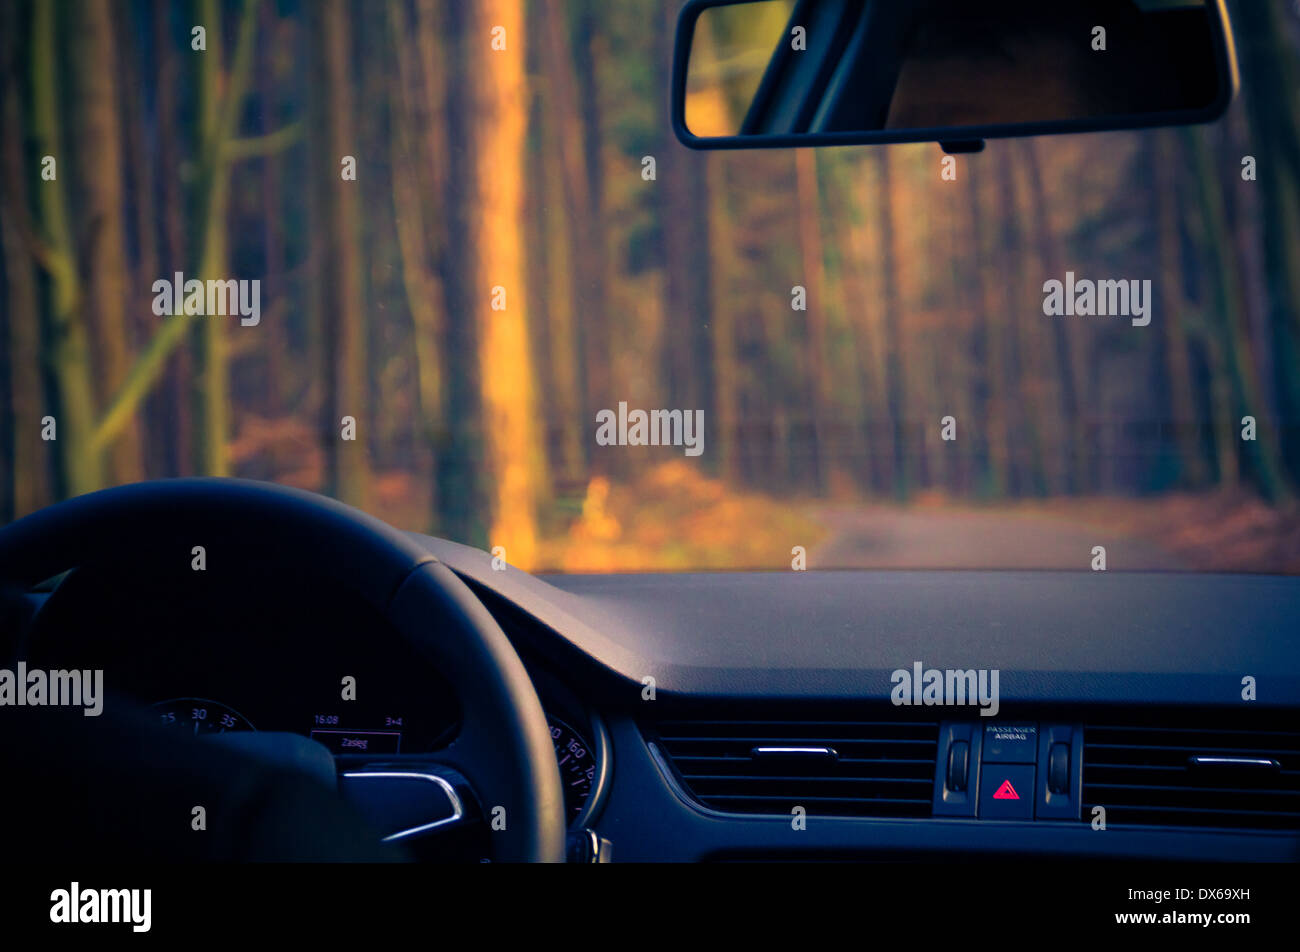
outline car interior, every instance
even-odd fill
[[[1300,861],[1300,423],[1296,215],[1276,203],[1300,195],[1295,9],[1273,0],[1065,0],[982,5],[941,0],[694,0],[666,5],[518,2],[242,4],[111,4],[71,25],[59,4],[7,4],[4,74],[6,161],[6,237],[0,561],[0,775],[5,847],[93,863],[336,863],[1284,862]],[[101,27],[120,40],[172,47],[171,74],[134,62],[83,129],[82,49]],[[216,243],[185,238],[198,291],[176,273],[177,315],[139,304],[118,338],[100,301],[115,267],[132,273],[129,300],[146,303],[173,280],[157,227],[197,228]],[[1127,206],[1084,197],[1074,244],[1048,240],[1072,212],[1059,187],[1087,191],[1111,155]],[[260,312],[213,312],[210,278],[262,276]],[[590,308],[598,290],[630,315],[656,313],[653,336],[591,349],[628,326]],[[1077,423],[1182,387],[1194,420],[1144,404],[1112,430]],[[258,270],[277,214],[302,192],[305,212],[284,226],[284,281]],[[130,193],[108,202],[87,154],[49,145],[50,119],[72,145],[111,165]],[[940,285],[980,296],[969,326],[946,314]],[[421,306],[435,299],[441,324],[424,344]],[[853,324],[914,306],[913,324]],[[173,219],[159,196],[183,160]],[[238,160],[258,171],[205,193]],[[117,260],[94,234],[123,228]],[[317,285],[295,296],[298,255]],[[860,391],[864,422],[837,423]],[[193,120],[198,146],[167,144]],[[45,153],[59,157],[56,179],[40,178]],[[584,188],[605,176],[602,212]],[[532,298],[497,274],[527,275]],[[697,406],[701,459],[688,450]],[[896,243],[924,226],[930,245]],[[895,204],[853,206],[857,191]]]

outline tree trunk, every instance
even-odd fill
[[[185,203],[178,172],[180,158],[176,91],[180,83],[180,63],[168,30],[170,0],[155,0],[152,10],[153,43],[157,58],[156,90],[157,94],[156,108],[158,132],[157,161],[160,177],[163,242],[161,260],[164,264],[163,275],[172,275],[190,260],[184,223]],[[193,373],[189,348],[180,347],[166,371],[158,398],[169,407],[170,427],[165,431],[169,449],[167,474],[173,476],[189,476],[193,470],[195,452],[192,440],[192,403],[191,392]]]
[[[510,564],[530,569],[536,557],[536,498],[540,466],[526,307],[524,248],[520,237],[523,231],[527,107],[524,52],[525,32],[522,0],[475,0],[470,11],[468,36],[473,64],[471,130],[474,152],[473,171],[463,190],[475,211],[470,217],[472,269],[465,274],[477,304],[467,316],[481,324],[477,356],[484,426],[484,465],[489,475],[489,542],[505,546]],[[504,30],[505,50],[491,49],[494,28]]]
[[[40,438],[40,422],[45,413],[44,384],[41,373],[40,308],[34,260],[18,222],[27,220],[26,193],[35,178],[26,162],[20,135],[5,135],[0,141],[0,264],[7,294],[0,304],[4,314],[4,347],[9,362],[0,371],[7,384],[5,439],[0,445],[0,456],[12,463],[0,477],[0,521],[8,522],[52,502],[49,490],[48,444]],[[6,5],[0,12],[0,71],[5,76],[0,103],[0,121],[7,130],[23,130],[23,113],[17,69],[18,39],[18,8]]]
[[[997,321],[1002,318],[994,301],[987,264],[992,258],[986,233],[980,176],[972,175],[967,182],[969,205],[969,221],[974,278],[973,311],[975,330],[974,356],[979,395],[977,401],[979,423],[985,434],[986,455],[980,492],[994,498],[1003,497],[1011,487],[1011,470],[1008,440],[1005,369],[1002,337]]]
[[[544,311],[535,316],[546,320],[547,363],[539,367],[539,379],[546,379],[550,395],[548,419],[556,434],[551,467],[560,493],[578,498],[585,494],[588,447],[584,441],[594,420],[587,415],[588,396],[583,390],[581,316],[574,288],[577,271],[574,231],[580,225],[572,220],[564,197],[569,186],[566,169],[565,124],[558,119],[566,105],[560,102],[561,90],[573,90],[563,74],[571,66],[555,61],[546,19],[552,12],[534,3],[531,17],[536,26],[530,34],[544,39],[537,46],[539,73],[545,77],[537,105],[538,166],[543,188],[533,190],[543,239],[539,249],[541,286],[539,298],[545,301]]]
[[[587,85],[580,87],[579,69],[592,70],[590,49],[589,20],[581,17],[577,47],[569,40],[570,7],[559,0],[545,0],[544,62],[555,112],[564,177],[564,199],[568,208],[574,247],[573,259],[576,312],[589,318],[581,324],[583,360],[579,368],[584,392],[584,423],[592,427],[597,410],[615,404],[609,372],[610,350],[606,281],[606,250],[604,242],[598,132],[593,136],[592,128],[599,122],[594,109],[594,80],[587,76]],[[604,464],[600,455],[593,455],[591,468],[599,470]]]
[[[1281,5],[1244,0],[1233,5],[1234,17],[1243,47],[1243,82],[1257,169],[1260,211],[1262,215],[1264,268],[1269,295],[1268,322],[1271,331],[1272,369],[1271,388],[1285,434],[1280,447],[1293,485],[1300,481],[1300,372],[1300,289],[1300,205],[1300,133],[1294,96],[1300,76],[1288,38]]]
[[[130,332],[126,318],[127,282],[132,278],[126,261],[121,127],[123,121],[118,108],[117,67],[110,0],[81,0],[71,10],[72,54],[77,65],[72,73],[76,123],[75,133],[79,197],[77,220],[84,226],[77,243],[84,251],[83,301],[95,357],[96,400],[102,404],[121,386],[129,366]],[[140,436],[137,421],[130,421],[109,450],[109,475],[114,482],[134,482],[142,476]]]
[[[202,148],[219,183],[220,198],[199,221],[204,258],[197,280],[226,280],[228,255],[227,244],[227,187],[219,153],[223,144],[220,133],[220,115],[222,103],[222,65],[223,48],[220,4],[215,0],[201,0],[200,17],[206,29],[207,50],[199,59],[199,110]],[[226,329],[221,318],[209,315],[201,318],[195,349],[198,378],[195,394],[195,418],[198,434],[195,446],[197,451],[196,468],[201,475],[228,476],[226,447],[229,424]]]
[[[809,446],[808,455],[812,473],[812,484],[817,492],[824,492],[828,485],[826,433],[828,396],[826,366],[826,271],[820,228],[820,193],[817,178],[816,153],[810,149],[794,150],[801,278],[799,282],[806,290],[805,310],[800,316],[804,322],[804,361]]]
[[[882,360],[885,378],[886,402],[885,411],[892,438],[888,450],[890,461],[889,473],[890,487],[896,499],[904,500],[908,497],[910,485],[910,471],[905,434],[903,360],[900,346],[902,314],[897,282],[899,223],[892,190],[890,148],[879,148],[876,153],[881,213],[879,222],[881,257]]]
[[[50,300],[45,311],[50,322],[42,337],[47,343],[46,363],[53,378],[58,404],[56,416],[58,457],[58,496],[76,495],[101,488],[103,479],[102,457],[90,444],[96,403],[90,374],[90,345],[81,302],[82,291],[66,200],[66,181],[73,164],[62,148],[57,71],[56,21],[55,4],[40,3],[33,5],[31,49],[33,135],[39,156],[52,156],[57,162],[57,177],[52,181],[40,181],[36,187],[40,232],[46,248],[45,265],[50,274]]]
[[[422,109],[415,104],[421,93],[408,44],[409,26],[402,5],[388,6],[389,24],[398,67],[389,73],[391,179],[396,232],[408,307],[411,314],[419,414],[417,436],[425,457],[420,470],[430,480],[432,512],[437,513],[436,483],[432,465],[437,452],[436,444],[439,423],[444,413],[443,377],[441,343],[444,331],[443,290],[436,274],[430,267],[432,256],[425,238],[435,230],[425,218],[419,172],[422,137],[417,134],[423,128],[414,122],[416,116],[429,121],[427,105]],[[425,70],[440,69],[440,62],[424,62]]]
[[[1163,370],[1167,383],[1168,417],[1173,427],[1179,462],[1179,484],[1192,487],[1202,487],[1208,478],[1196,423],[1195,399],[1184,317],[1188,310],[1182,265],[1182,237],[1179,219],[1180,184],[1182,180],[1181,157],[1172,132],[1160,130],[1149,135],[1150,151],[1153,162],[1151,186],[1156,206],[1157,245],[1164,302],[1160,327]]]
[[[730,194],[726,186],[725,164],[730,158],[715,152],[707,157],[707,193],[710,197],[708,246],[711,250],[709,266],[711,273],[707,283],[712,295],[709,310],[712,335],[710,350],[713,358],[712,383],[714,398],[705,414],[712,431],[712,456],[717,462],[717,472],[724,480],[733,481],[737,476],[736,440],[741,421],[738,399],[739,393],[735,353],[734,305],[730,282],[735,271],[732,215],[729,205]],[[691,409],[705,409],[701,394],[696,397],[701,401]],[[702,314],[693,318],[701,321]]]
[[[1077,340],[1073,328],[1064,317],[1049,318],[1056,366],[1059,372],[1060,412],[1065,431],[1062,455],[1062,489],[1069,494],[1090,488],[1082,476],[1084,464],[1089,454],[1083,421],[1083,348]],[[1057,280],[1064,280],[1063,254],[1049,218],[1049,200],[1044,186],[1036,148],[1032,142],[1021,141],[1020,148],[1029,189],[1029,201],[1033,214],[1032,229],[1041,272]]]
[[[1262,403],[1250,355],[1249,337],[1241,310],[1242,296],[1239,271],[1231,243],[1220,187],[1210,156],[1204,130],[1182,130],[1182,138],[1193,158],[1197,192],[1203,222],[1206,257],[1211,263],[1212,298],[1211,317],[1218,327],[1223,357],[1223,371],[1231,382],[1233,414],[1231,420],[1218,420],[1216,425],[1239,432],[1242,416],[1251,415],[1259,419]],[[1243,441],[1243,452],[1250,461],[1258,487],[1266,499],[1275,500],[1286,496],[1287,490],[1280,464],[1276,433],[1270,428],[1260,425],[1254,441]]]
[[[327,290],[323,306],[330,314],[324,355],[329,364],[324,437],[329,491],[341,500],[364,509],[367,495],[367,453],[377,421],[369,414],[366,316],[360,222],[360,179],[371,171],[356,144],[352,92],[353,78],[349,45],[351,15],[357,11],[342,0],[322,0],[312,8],[316,11],[320,59],[317,93],[322,99],[325,146],[321,161],[325,251],[322,274]],[[342,178],[342,160],[348,154],[357,161],[357,181]],[[356,423],[355,440],[342,439],[343,418],[352,417]]]

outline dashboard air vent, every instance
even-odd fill
[[[1201,726],[1089,725],[1084,730],[1082,820],[1091,822],[1094,806],[1105,806],[1107,825],[1149,825],[1169,827],[1209,827],[1243,829],[1300,829],[1300,732],[1274,729],[1255,729],[1236,722]]]
[[[789,815],[794,807],[802,806],[809,816],[930,817],[938,739],[938,723],[894,720],[752,720],[724,718],[664,720],[648,730],[649,740],[660,749],[686,789],[700,803],[715,810],[731,813]]]

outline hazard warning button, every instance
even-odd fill
[[[994,819],[1032,819],[1034,815],[1035,787],[1035,767],[1031,765],[991,764],[987,763],[982,764],[978,812],[980,817]]]
[[[1021,798],[1014,788],[1009,779],[1006,779],[1001,785],[993,794],[993,799],[1004,799],[1017,800]]]

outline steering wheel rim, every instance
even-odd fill
[[[255,554],[257,561],[288,565],[310,561],[324,579],[347,585],[389,621],[452,684],[464,715],[455,741],[426,758],[456,769],[467,779],[489,818],[497,816],[505,822],[490,824],[494,858],[504,861],[559,862],[565,858],[565,815],[562,789],[545,715],[527,671],[500,627],[460,578],[407,535],[358,509],[307,491],[257,481],[220,478],[187,478],[135,483],[94,492],[52,505],[0,529],[0,582],[27,587],[84,563],[172,559],[189,566],[194,545],[202,545],[208,562]]]

